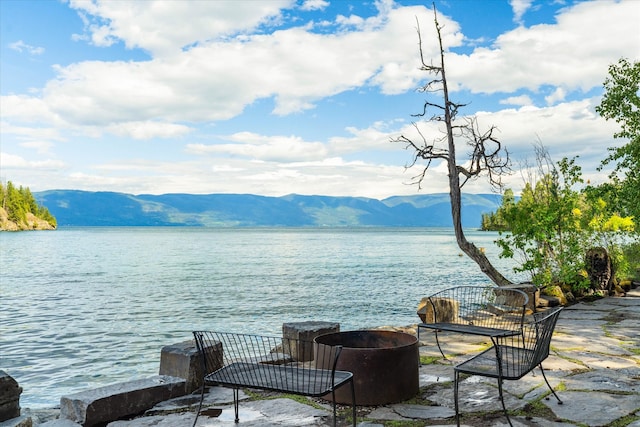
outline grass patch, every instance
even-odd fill
[[[434,364],[442,358],[438,356],[428,356],[422,355],[424,356],[420,356],[420,365],[429,365]]]
[[[554,414],[550,408],[543,404],[541,400],[527,403],[521,410],[511,411],[509,413],[517,416],[532,417],[536,417],[548,419],[552,420],[556,418],[555,414]]]
[[[628,351],[635,355],[640,355],[640,347],[630,347],[625,349],[629,350]]]
[[[640,420],[640,416],[630,415],[629,415],[616,420],[609,424],[609,427],[624,427],[630,424],[635,421]]]

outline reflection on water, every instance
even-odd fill
[[[190,339],[192,330],[203,329],[280,334],[283,322],[318,320],[340,322],[342,331],[382,325],[406,325],[416,323],[415,306],[423,296],[450,285],[489,283],[474,263],[459,253],[451,229],[265,229],[127,228],[63,228],[54,232],[0,233],[0,367],[19,382],[24,390],[21,400],[22,407],[55,406],[62,395],[111,383],[158,374],[161,347]],[[487,249],[487,254],[509,277],[510,265],[498,259],[494,233],[469,232],[468,238]]]

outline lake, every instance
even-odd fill
[[[474,262],[460,252],[451,229],[397,228],[320,229],[280,228],[222,229],[214,228],[99,227],[93,228],[64,228],[51,232],[0,233],[0,367],[22,385],[21,407],[35,408],[56,406],[63,395],[116,382],[157,375],[162,346],[191,339],[191,330],[214,329],[236,332],[281,334],[283,322],[314,320],[339,322],[343,331],[385,325],[408,325],[417,323],[416,307],[421,298],[439,289],[455,285],[490,283]],[[467,230],[467,238],[483,248],[496,267],[511,280],[520,279],[512,273],[512,261],[498,259],[494,233]]]

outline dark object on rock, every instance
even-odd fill
[[[15,418],[20,416],[20,410],[19,399],[22,389],[15,380],[4,371],[0,370],[0,422]]]
[[[596,247],[588,250],[586,254],[585,264],[590,282],[591,289],[596,290],[601,290],[610,293],[613,288],[614,271],[610,257],[606,249],[602,247]]]

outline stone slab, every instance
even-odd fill
[[[150,378],[120,383],[85,391],[62,397],[60,413],[61,417],[89,427],[140,414],[162,401],[184,395],[186,383],[184,379],[170,376],[155,376]]]
[[[576,423],[580,423],[590,426],[601,426],[610,425],[613,421],[633,413],[640,405],[640,399],[638,395],[622,395],[597,392],[579,392],[565,391],[562,393],[563,405],[557,405],[551,400],[542,400],[542,403],[554,412],[559,418]]]
[[[222,407],[222,410],[217,417],[200,415],[196,427],[222,426],[236,426],[240,425],[244,427],[321,426],[330,425],[332,418],[332,413],[327,410],[318,409],[308,405],[286,398],[280,398],[269,400],[260,400],[241,403],[239,410],[240,424],[235,424],[233,405]],[[188,412],[189,413],[169,414],[162,416],[155,416],[143,417],[132,420],[111,422],[106,427],[166,427],[191,426],[196,413]]]
[[[58,419],[54,420],[51,420],[44,423],[38,424],[37,423],[37,427],[80,427],[81,425],[70,420],[64,419]]]

